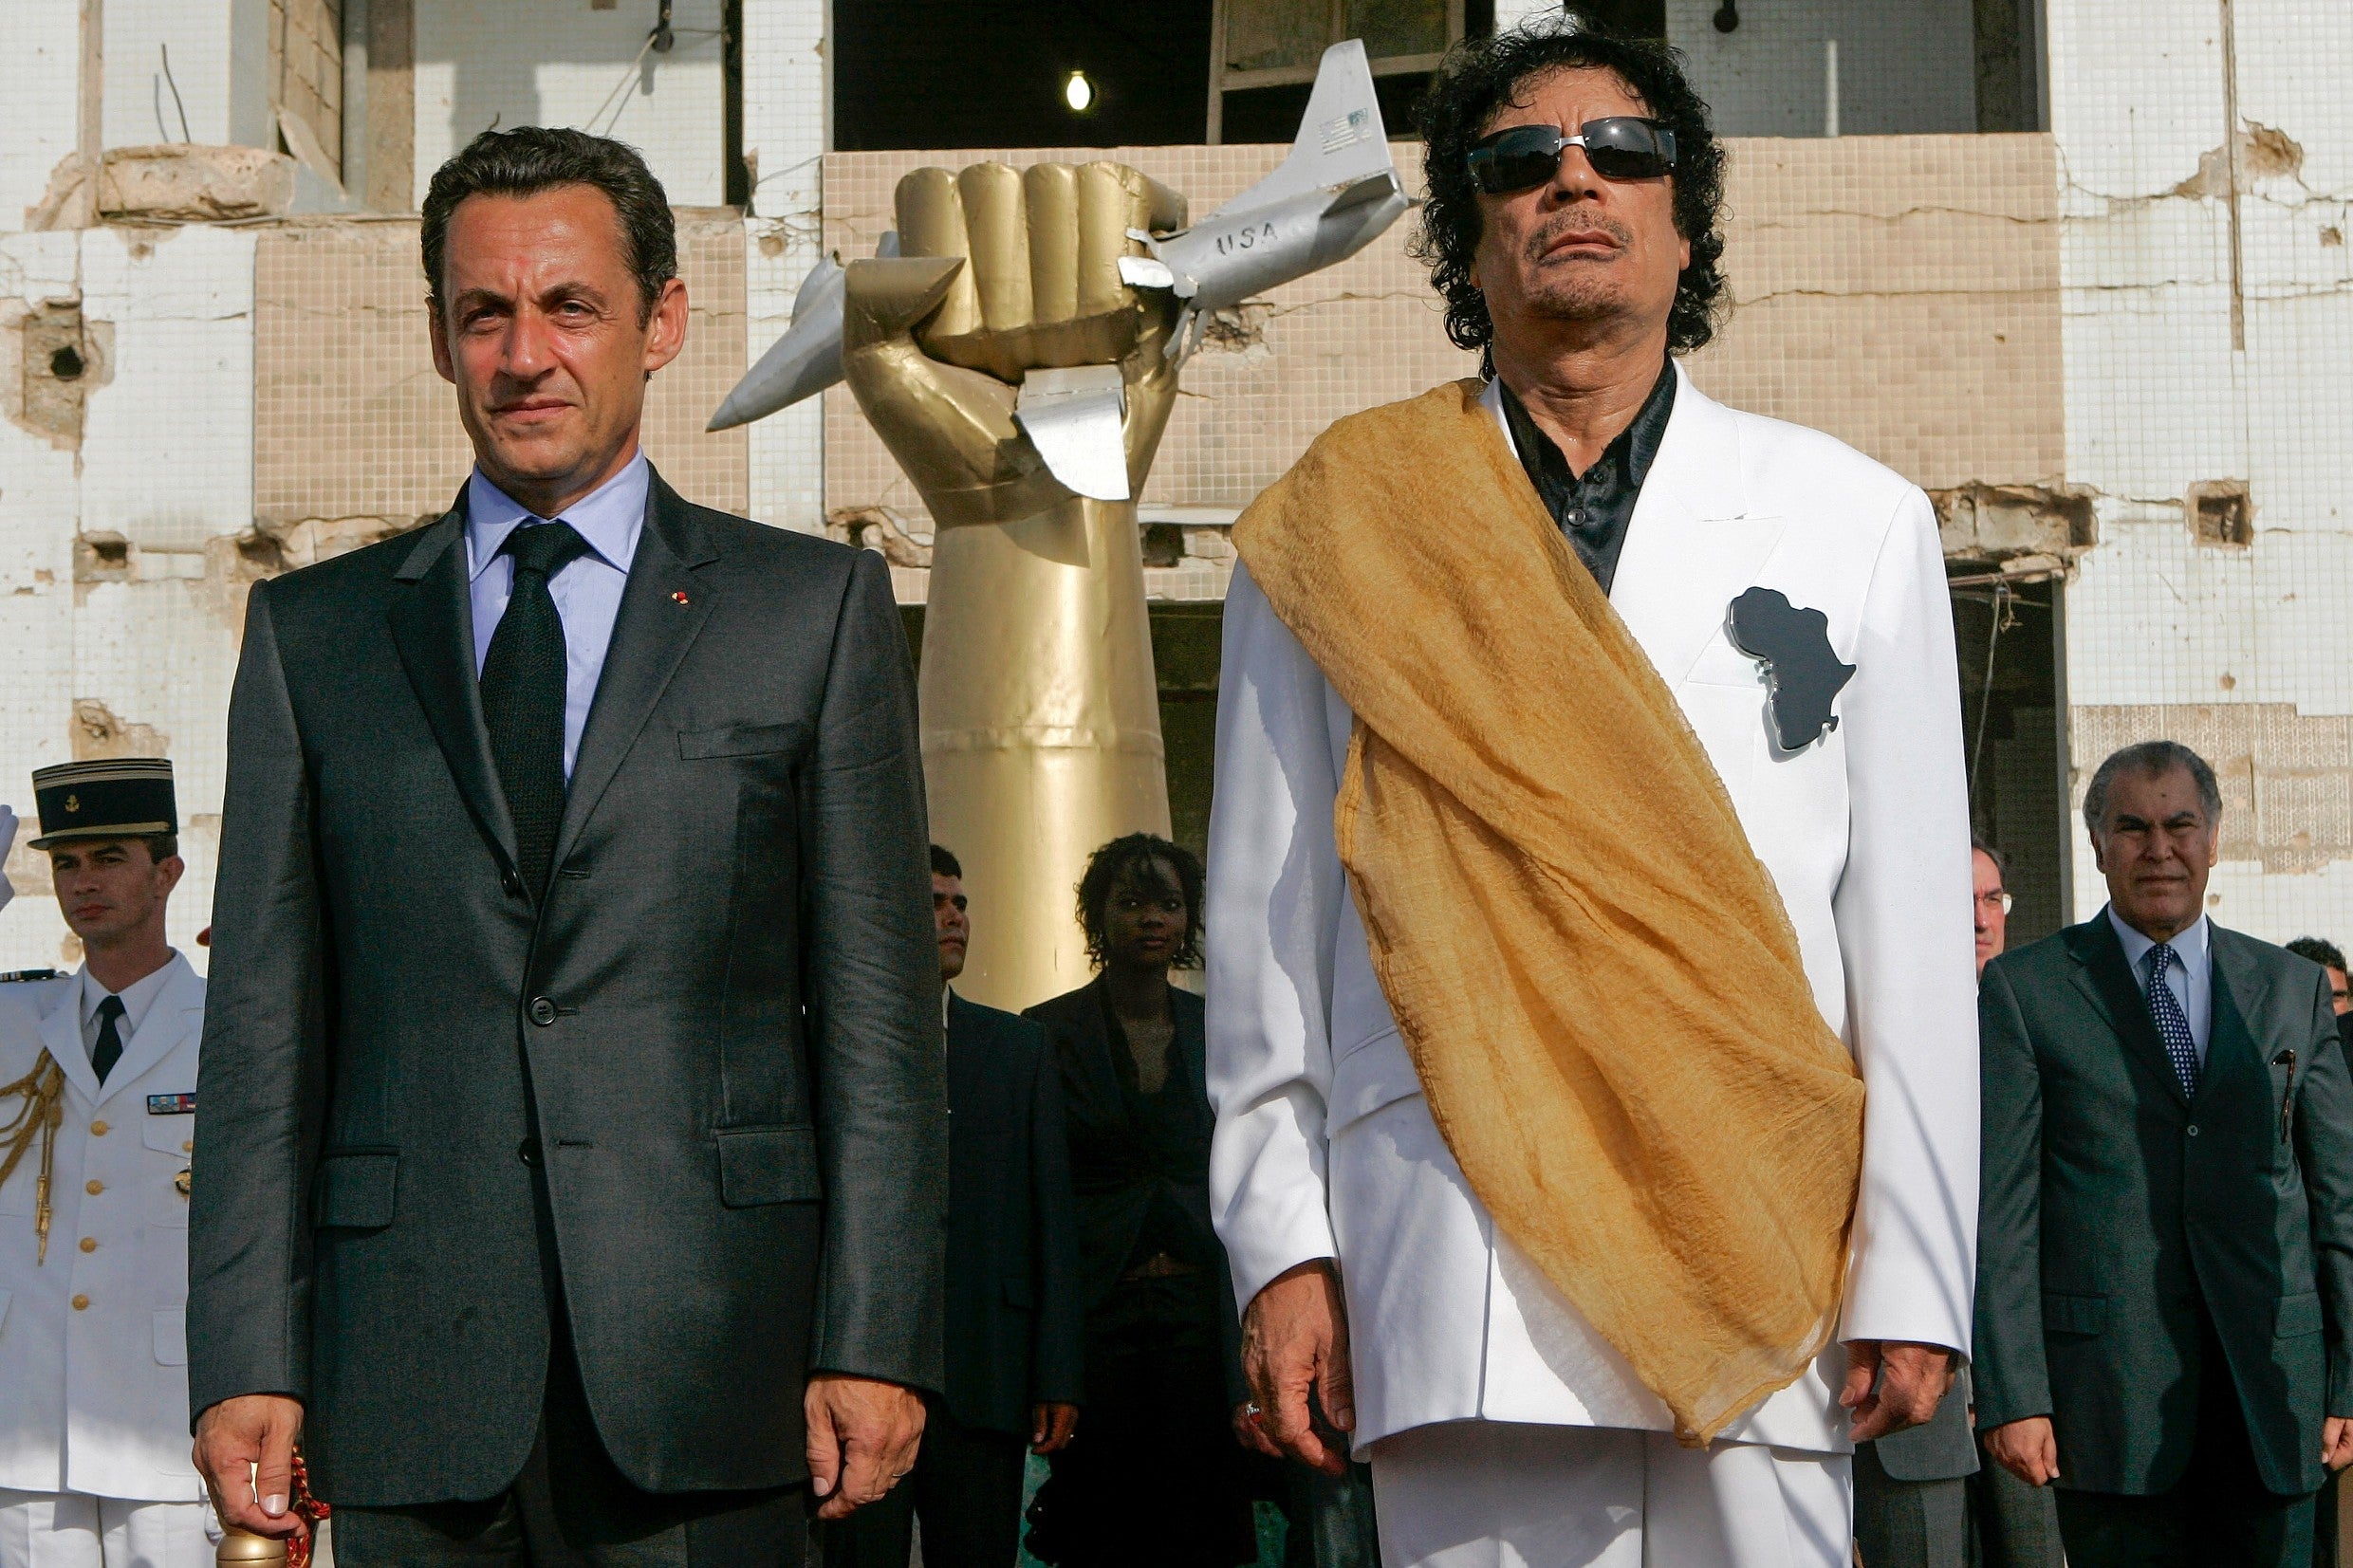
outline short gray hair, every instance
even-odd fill
[[[2086,790],[2082,812],[2088,832],[2096,840],[2102,833],[2109,796],[2115,780],[2127,772],[2153,779],[2178,769],[2187,770],[2196,784],[2210,828],[2218,823],[2223,807],[2216,776],[2209,764],[2191,748],[2172,740],[2151,740],[2128,746],[2110,754],[2097,768]]]

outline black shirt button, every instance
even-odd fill
[[[524,891],[520,876],[511,871],[508,871],[502,875],[502,888],[510,896],[520,896]]]
[[[532,998],[528,1005],[528,1016],[534,1024],[544,1026],[553,1024],[557,1016],[558,1009],[551,1000],[544,996]]]
[[[517,1153],[521,1162],[528,1167],[537,1168],[541,1161],[541,1145],[536,1136],[527,1136],[518,1144]]]

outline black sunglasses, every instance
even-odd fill
[[[1565,148],[1581,146],[1596,173],[1610,180],[1653,179],[1672,173],[1677,157],[1673,133],[1656,121],[1639,117],[1610,117],[1584,122],[1574,136],[1564,136],[1554,127],[1535,124],[1511,127],[1484,138],[1467,155],[1467,170],[1479,188],[1491,195],[1529,190],[1552,179]]]

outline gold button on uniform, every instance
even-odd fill
[[[104,1189],[104,1184],[100,1179],[92,1178],[85,1185],[85,1191],[91,1195],[101,1194]]]
[[[98,1245],[96,1239],[91,1237],[84,1237],[79,1242],[80,1250],[85,1253],[90,1253],[95,1251]]]
[[[102,1118],[91,1123],[90,1131],[93,1135],[100,1136],[105,1135],[110,1129],[110,1124]]]
[[[184,1140],[182,1146],[183,1153],[193,1153],[193,1140]]]
[[[89,1298],[83,1294],[76,1294],[71,1301],[71,1305],[74,1310],[79,1311],[86,1310],[90,1304]]]

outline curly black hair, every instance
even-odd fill
[[[1573,17],[1560,23],[1526,25],[1485,38],[1466,39],[1448,53],[1421,104],[1418,128],[1425,144],[1426,200],[1411,252],[1432,267],[1433,284],[1446,300],[1446,330],[1456,346],[1481,351],[1491,373],[1493,328],[1483,296],[1470,279],[1482,229],[1477,189],[1467,168],[1467,156],[1499,115],[1536,79],[1559,69],[1600,68],[1612,71],[1674,136],[1678,158],[1672,178],[1676,229],[1691,244],[1691,262],[1680,274],[1668,323],[1668,347],[1674,353],[1691,352],[1710,342],[1720,318],[1727,285],[1720,267],[1723,150],[1713,132],[1709,108],[1685,80],[1679,53],[1659,41],[1616,38],[1584,29]]]
[[[1157,836],[1139,832],[1109,841],[1093,852],[1077,890],[1077,916],[1084,934],[1088,957],[1098,969],[1107,965],[1107,921],[1110,899],[1117,885],[1133,872],[1150,876],[1163,871],[1173,874],[1187,905],[1185,933],[1172,961],[1172,968],[1189,969],[1201,966],[1202,910],[1206,876],[1201,860],[1187,848]]]

